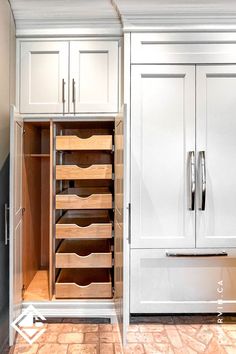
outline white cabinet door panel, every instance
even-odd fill
[[[20,109],[21,113],[68,113],[68,59],[69,55],[68,48],[68,42],[21,42],[21,49],[20,92]]]
[[[166,250],[157,250],[151,249],[138,250],[131,250],[131,284],[130,313],[187,313],[212,312],[216,313],[219,309],[220,301],[225,301],[222,306],[225,312],[231,312],[236,311],[236,283],[232,281],[236,276],[236,250],[228,250],[228,256],[224,257],[166,257]],[[184,249],[180,253],[201,253],[195,249]],[[216,249],[211,249],[211,253],[220,251]],[[179,252],[179,249],[172,249],[171,252]],[[209,253],[209,250],[201,250],[202,253]],[[223,288],[223,297],[222,294],[221,288]]]
[[[195,246],[195,212],[189,210],[189,152],[195,150],[195,66],[170,66],[160,65],[150,66],[141,65],[132,67],[131,82],[131,130],[132,134],[131,143],[131,248],[160,248],[169,247],[182,248]]]
[[[197,155],[201,151],[205,151],[206,181],[206,201],[205,210],[199,210],[202,206],[201,194],[202,192],[201,166],[198,167],[199,176],[198,181],[198,195],[199,197],[197,211],[197,247],[236,247],[236,121],[235,117],[236,107],[236,65],[229,65],[215,66],[197,66],[197,90],[196,94],[197,100],[196,108],[197,120],[197,129],[196,133],[197,141]]]
[[[23,230],[22,207],[22,170],[23,148],[23,122],[19,114],[16,114],[13,106],[11,107],[10,124],[10,229],[9,227],[10,235],[9,240],[10,244],[9,249],[10,266],[9,271],[9,341],[12,346],[14,342],[15,332],[11,324],[21,312],[22,302],[22,288],[23,284],[22,271],[22,234]]]
[[[70,72],[71,88],[70,111],[71,113],[76,112],[88,113],[93,112],[117,112],[118,108],[118,41],[72,41],[70,44]]]

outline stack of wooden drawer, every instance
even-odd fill
[[[55,266],[59,271],[55,286],[55,294],[56,298],[108,298],[112,297],[112,283],[111,279],[112,257],[111,243],[112,233],[112,222],[110,218],[110,211],[113,207],[113,197],[111,188],[107,185],[101,183],[101,181],[112,180],[112,164],[97,163],[87,166],[80,166],[80,156],[84,159],[95,151],[97,155],[101,151],[112,151],[112,135],[94,135],[88,138],[83,139],[75,135],[61,135],[56,137],[56,150],[65,153],[80,153],[85,155],[78,155],[78,164],[71,164],[68,160],[56,166],[56,180],[62,181],[68,188],[62,188],[61,192],[56,194],[56,210],[63,210],[62,215],[56,223],[55,234],[58,245],[56,252]],[[70,186],[79,180],[79,186]]]

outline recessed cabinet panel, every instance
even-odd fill
[[[183,257],[166,257],[166,250],[145,249],[141,250],[131,250],[131,302],[130,313],[187,313],[216,312],[219,308],[219,300],[222,300],[222,294],[219,292],[223,285],[224,312],[232,312],[236,310],[235,300],[236,296],[236,284],[231,280],[236,278],[236,268],[235,251],[229,251],[227,256]],[[185,250],[174,249],[169,252],[173,253],[198,254],[220,253],[219,250],[214,249],[208,250],[204,249],[200,250],[191,249]]]
[[[68,112],[68,54],[68,42],[47,42],[21,42],[21,59],[20,82],[20,109],[21,113],[64,113]]]
[[[236,179],[236,122],[235,118],[236,106],[236,65],[215,66],[197,66],[197,90],[196,94],[197,104],[197,130],[196,134],[197,138],[198,198],[196,231],[197,233],[197,247],[236,247],[236,187],[235,183]],[[201,160],[201,152],[205,153],[203,162]],[[204,168],[206,172],[204,177]],[[206,183],[204,186],[204,179]]]
[[[191,66],[143,66],[132,67],[131,116],[131,129],[132,133],[131,146],[131,248],[195,247],[195,210],[189,210],[192,206],[191,181],[194,177],[191,170],[190,152],[195,150],[195,68]]]
[[[70,112],[117,112],[118,106],[118,41],[72,41],[70,44],[70,77],[71,83]]]
[[[185,63],[191,64],[202,63],[206,64],[211,63],[222,63],[235,62],[236,58],[236,42],[234,33],[206,33],[205,32],[199,33],[189,32],[183,33],[164,32],[162,33],[131,33],[131,60],[132,64],[187,64]]]

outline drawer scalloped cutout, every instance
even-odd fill
[[[74,239],[86,239],[90,238],[94,239],[111,238],[112,236],[112,224],[109,218],[109,214],[107,211],[99,210],[94,213],[93,211],[89,211],[85,210],[80,212],[74,211],[69,211],[62,216],[58,221],[56,225],[56,238],[59,239],[67,238]]]
[[[112,209],[112,195],[108,188],[69,188],[56,195],[56,209]]]
[[[59,274],[57,281],[55,284],[55,297],[58,298],[112,298],[112,285],[110,271],[106,269],[90,269],[84,268],[82,269],[73,269],[73,271],[70,269],[62,269]]]
[[[109,241],[105,240],[64,240],[60,245],[56,253],[56,268],[112,268],[112,256],[111,249]]]
[[[57,165],[56,168],[56,178],[57,180],[61,180],[92,179],[112,179],[112,165],[110,164],[95,164],[97,165],[92,165],[88,167],[82,167],[75,165]]]
[[[60,151],[67,150],[112,150],[112,135],[92,135],[91,137],[87,138],[81,138],[75,135],[67,135],[63,136],[57,136],[56,139],[56,150],[62,150]]]

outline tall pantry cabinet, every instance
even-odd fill
[[[123,133],[125,125],[118,88],[121,87],[120,56],[121,47],[119,38],[109,38],[66,41],[19,40],[19,113],[13,106],[11,114],[11,200],[10,231],[11,235],[10,318],[11,323],[26,305],[32,304],[46,317],[54,316],[65,317],[75,316],[116,318],[116,310],[122,320],[123,272]],[[13,344],[14,336],[12,329],[10,341]]]

